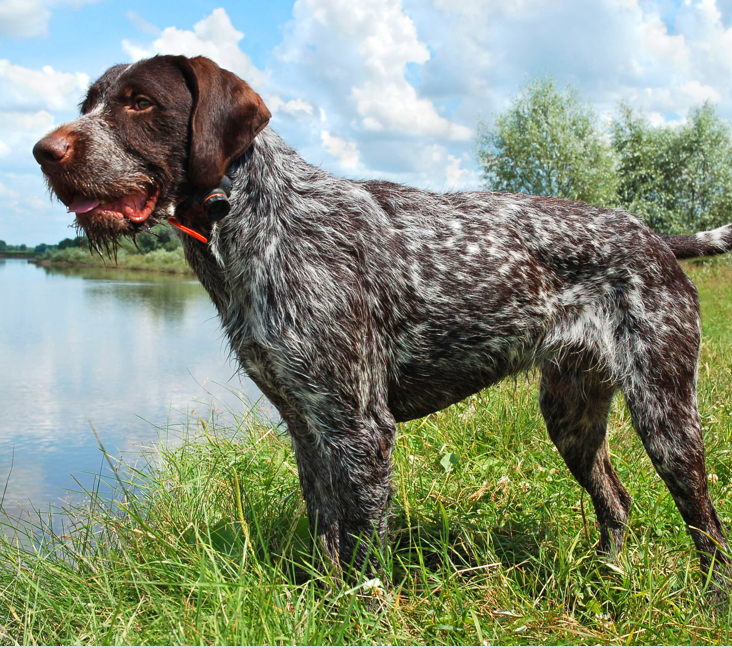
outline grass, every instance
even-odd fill
[[[732,637],[730,608],[711,606],[689,537],[668,492],[654,472],[630,424],[622,399],[615,401],[608,436],[616,470],[634,498],[626,548],[615,564],[600,560],[592,550],[598,536],[591,507],[547,437],[536,401],[536,377],[529,376],[494,387],[442,412],[401,426],[395,453],[393,516],[390,548],[383,560],[393,583],[388,591],[373,582],[329,590],[313,577],[307,541],[307,522],[290,445],[284,433],[246,417],[190,421],[187,442],[146,452],[143,466],[115,464],[117,496],[112,502],[88,491],[84,503],[66,508],[64,531],[51,532],[48,515],[20,524],[0,541],[0,639],[3,643],[76,644],[729,644]],[[732,265],[727,260],[686,267],[699,286],[703,307],[704,329],[699,392],[712,496],[725,523],[730,524],[732,425]]]
[[[38,257],[37,263],[61,266],[82,266],[105,267],[112,269],[139,270],[184,274],[193,274],[185,260],[182,248],[178,248],[171,250],[159,249],[143,254],[122,247],[118,250],[116,259],[103,258],[96,254],[91,254],[88,250],[77,247],[60,250],[54,249]]]

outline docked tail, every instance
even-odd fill
[[[712,230],[689,235],[662,235],[663,240],[670,248],[677,259],[684,259],[719,255],[732,250],[732,224]]]

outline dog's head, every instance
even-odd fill
[[[40,165],[51,190],[76,216],[76,223],[95,244],[115,242],[118,236],[134,236],[161,218],[171,216],[176,205],[197,190],[214,188],[220,183],[229,164],[245,152],[272,116],[259,95],[237,76],[204,57],[159,56],[130,65],[113,66],[91,86],[82,104],[80,118],[59,127],[36,144],[32,152]]]

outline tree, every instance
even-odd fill
[[[616,153],[618,181],[617,190],[619,202],[624,208],[640,218],[653,229],[661,233],[671,233],[679,230],[678,217],[674,209],[673,183],[668,180],[674,176],[676,163],[673,153],[673,132],[669,128],[653,127],[644,115],[635,112],[626,105],[621,103],[619,110],[620,114],[611,124],[612,144]]]
[[[729,126],[719,117],[711,104],[706,103],[691,111],[685,124],[680,127],[652,126],[645,117],[634,112],[626,106],[621,106],[620,115],[612,124],[612,140],[618,161],[618,199],[624,207],[641,218],[653,229],[662,233],[688,232],[717,227],[729,222],[732,211],[732,139]]]
[[[163,249],[171,251],[181,246],[179,238],[172,233],[172,229],[169,225],[162,223],[158,223],[152,228],[150,233],[146,232],[142,232],[136,236],[136,244],[140,251],[145,254],[158,249]]]
[[[19,249],[20,252],[26,252],[27,250],[27,245],[25,244],[20,244]]]
[[[487,187],[492,190],[550,196],[582,201],[601,206],[611,206],[617,203],[617,178],[614,171],[614,158],[610,143],[598,123],[597,116],[591,108],[580,101],[577,90],[573,88],[561,93],[552,78],[545,78],[532,83],[522,90],[506,112],[496,117],[493,130],[484,122],[479,122],[477,152]]]
[[[7,250],[7,244],[4,240],[0,240],[0,252],[3,252]]]
[[[146,232],[144,232],[135,236],[135,241],[140,251],[144,254],[146,254],[158,248],[158,242],[155,236]]]
[[[65,238],[58,243],[58,249],[62,250],[69,248],[78,247],[79,245],[78,239]]]
[[[729,222],[732,208],[732,144],[729,125],[718,116],[712,103],[706,102],[701,106],[692,110],[685,124],[678,132],[674,142],[673,154],[676,159],[678,172],[675,177],[675,206],[679,216],[680,225],[683,231],[715,228]]]

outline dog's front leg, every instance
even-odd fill
[[[362,573],[372,575],[378,571],[378,551],[385,546],[387,531],[387,517],[390,498],[390,459],[395,431],[394,419],[388,414],[380,416],[351,417],[323,429],[321,421],[308,421],[306,425],[291,426],[301,486],[306,503],[312,533],[322,560],[334,567],[348,579],[352,580]]]

